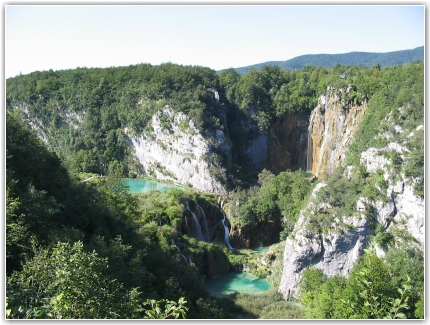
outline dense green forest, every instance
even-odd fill
[[[276,119],[297,112],[309,114],[317,104],[319,95],[327,91],[327,86],[342,87],[352,84],[355,90],[345,95],[350,103],[368,103],[368,110],[348,152],[346,164],[357,168],[352,181],[345,179],[341,168],[330,177],[319,198],[333,204],[333,215],[351,212],[358,196],[377,198],[386,184],[381,175],[366,173],[360,166],[360,153],[370,147],[383,148],[389,139],[379,136],[383,131],[391,132],[385,118],[389,113],[404,130],[414,130],[424,122],[424,68],[421,62],[391,67],[338,65],[332,68],[307,66],[290,72],[273,65],[251,70],[246,75],[229,68],[219,74],[208,68],[167,64],[153,66],[146,64],[114,68],[35,72],[6,80],[6,317],[11,318],[173,318],[209,319],[246,317],[257,318],[424,318],[424,253],[409,247],[395,247],[395,239],[382,231],[375,231],[375,240],[390,247],[386,256],[379,259],[370,248],[355,266],[348,279],[341,277],[325,278],[319,270],[309,269],[305,272],[299,304],[286,301],[274,290],[258,295],[237,294],[221,299],[210,296],[204,287],[205,272],[200,264],[188,261],[204,260],[213,273],[219,275],[235,270],[239,264],[248,263],[255,275],[266,276],[272,272],[253,265],[241,251],[228,249],[223,242],[202,242],[190,236],[183,221],[187,202],[197,203],[207,211],[218,210],[217,197],[188,189],[132,195],[122,183],[123,177],[139,177],[138,163],[132,155],[124,128],[136,133],[144,131],[152,115],[166,105],[187,114],[206,135],[220,128],[230,137],[234,149],[231,163],[219,151],[212,158],[214,172],[224,169],[222,176],[229,191],[230,227],[259,229],[268,224],[280,224],[274,244],[290,236],[300,211],[306,204],[314,184],[303,171],[286,170],[276,175],[266,170],[257,170],[251,166],[245,148],[262,132],[266,132]],[[390,140],[401,141],[410,151],[408,160],[400,161],[398,155],[391,156],[393,172],[415,176],[415,193],[424,198],[424,139],[419,137],[409,142],[404,134],[392,133]],[[81,173],[104,175],[90,182],[81,182]],[[271,280],[274,287],[279,286],[280,264]],[[324,219],[315,217],[316,231],[323,231]],[[273,259],[282,260],[283,251],[278,249]]]
[[[400,65],[416,61],[424,62],[424,46],[413,49],[382,53],[362,52],[353,52],[342,54],[313,54],[303,55],[284,61],[270,61],[249,66],[236,68],[239,73],[248,73],[252,68],[261,69],[264,65],[274,66],[278,66],[282,69],[287,70],[298,70],[307,65],[322,66],[320,67],[333,68],[336,64],[347,65],[351,65],[371,67],[377,63],[382,67]]]
[[[316,106],[319,94],[324,93],[328,84],[339,87],[353,83],[357,90],[348,95],[353,102],[361,102],[381,88],[382,74],[373,68],[362,68],[338,65],[332,69],[308,66],[298,71],[285,71],[277,67],[265,67],[259,71],[253,70],[242,76],[233,69],[226,70],[219,75],[214,71],[207,68],[166,64],[155,66],[143,64],[134,66],[100,69],[79,68],[74,70],[36,72],[8,79],[6,83],[6,107],[8,112],[18,108],[24,111],[41,137],[45,139],[49,149],[57,154],[69,170],[76,172],[87,172],[105,175],[110,168],[115,168],[125,176],[135,176],[139,174],[138,164],[131,154],[124,128],[128,128],[132,134],[147,130],[148,121],[154,113],[166,105],[170,105],[174,110],[188,114],[197,127],[208,134],[216,128],[223,130],[229,135],[235,149],[232,164],[228,164],[223,152],[214,152],[210,158],[214,172],[223,168],[227,171],[221,177],[228,188],[248,186],[257,180],[258,171],[249,170],[245,149],[260,132],[266,131],[275,119],[296,112],[309,113]],[[348,74],[348,80],[339,79],[339,74]],[[218,91],[219,101],[214,96],[214,90]]]

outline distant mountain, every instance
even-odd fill
[[[413,49],[382,53],[362,52],[353,52],[341,54],[311,54],[299,56],[285,61],[270,61],[243,67],[235,68],[239,73],[247,73],[250,69],[254,67],[258,70],[262,68],[265,65],[277,65],[281,67],[281,69],[290,70],[300,69],[306,65],[320,66],[329,68],[333,68],[336,64],[347,65],[366,66],[370,67],[377,63],[382,67],[385,66],[392,66],[418,61],[424,62],[424,46]]]

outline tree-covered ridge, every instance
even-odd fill
[[[168,105],[174,110],[187,114],[201,132],[210,136],[216,128],[222,130],[232,142],[232,165],[222,152],[214,150],[211,157],[226,169],[227,187],[231,189],[256,180],[259,171],[252,171],[246,152],[249,145],[261,132],[266,134],[275,120],[297,112],[309,114],[316,105],[321,94],[327,93],[327,87],[332,85],[336,89],[351,86],[353,91],[343,95],[351,103],[359,104],[370,99],[374,94],[383,92],[389,82],[391,92],[401,91],[401,95],[395,104],[400,105],[410,99],[405,84],[398,82],[398,78],[410,74],[412,82],[422,65],[417,63],[411,65],[382,68],[377,64],[370,68],[364,67],[337,65],[333,68],[306,66],[300,70],[286,71],[278,67],[268,66],[241,75],[233,69],[225,70],[219,75],[211,69],[193,66],[180,66],[172,64],[153,66],[146,64],[124,67],[101,69],[80,68],[73,70],[36,72],[8,79],[6,83],[6,107],[8,111],[19,108],[25,112],[30,122],[44,139],[49,148],[63,160],[68,168],[77,172],[91,172],[105,175],[109,168],[116,168],[125,176],[137,174],[139,168],[128,144],[129,136],[123,131],[126,127],[131,133],[150,132],[150,117]],[[252,176],[244,177],[246,169]]]
[[[413,49],[388,52],[384,53],[362,52],[353,52],[341,54],[313,54],[303,55],[284,61],[271,61],[243,67],[235,68],[236,71],[242,74],[247,73],[253,68],[260,69],[264,66],[278,66],[284,70],[299,70],[307,65],[322,66],[320,67],[333,68],[336,64],[345,65],[351,65],[371,67],[377,63],[382,67],[400,65],[417,61],[424,62],[424,46]]]
[[[214,128],[224,128],[225,119],[222,106],[215,98],[215,91],[220,88],[218,77],[215,72],[207,68],[197,67],[185,67],[169,64],[154,67],[147,64],[140,65],[119,68],[93,69],[80,68],[72,70],[36,72],[7,80],[7,110],[14,109],[17,105],[26,111],[30,118],[37,121],[39,129],[49,139],[48,144],[73,170],[103,174],[107,172],[110,163],[115,163],[126,176],[132,164],[124,128],[126,127],[135,132],[143,130],[153,114],[167,104],[177,111],[185,112],[201,130],[208,132]]]

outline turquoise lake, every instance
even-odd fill
[[[272,288],[271,284],[267,282],[267,280],[263,278],[258,278],[249,273],[244,272],[242,273],[231,273],[215,278],[207,279],[205,282],[205,287],[213,296],[220,297],[224,297],[229,294],[236,292],[263,292]],[[168,191],[173,188],[182,188],[179,186],[146,179],[136,179],[128,178],[124,180],[124,184],[128,186],[130,193],[144,193],[153,190],[164,191]],[[259,247],[257,248],[253,248],[254,251],[261,253],[269,247]]]
[[[220,277],[207,279],[205,282],[205,286],[209,293],[214,296],[222,298],[229,294],[236,292],[241,292],[254,293],[263,292],[269,290],[273,286],[264,278],[258,278],[249,273],[243,272],[241,273],[229,273]]]
[[[262,253],[266,251],[269,247],[270,246],[260,246],[262,247],[251,248],[251,250],[255,251],[261,254]]]
[[[181,187],[170,184],[160,182],[146,179],[138,179],[128,178],[124,180],[124,184],[128,186],[130,188],[129,192],[132,193],[142,193],[147,192],[152,190],[163,191],[167,191],[173,188],[181,188]]]

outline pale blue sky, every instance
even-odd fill
[[[345,53],[354,51],[385,52],[415,48],[424,45],[424,6],[247,6],[243,5],[233,6],[183,6],[48,6],[37,5],[33,6],[5,6],[5,78],[21,73],[26,74],[33,71],[69,69],[79,67],[96,67],[119,66],[142,63],[157,65],[164,62],[206,66],[216,70],[232,67],[239,67],[274,60],[283,61],[303,54],[336,53]]]

